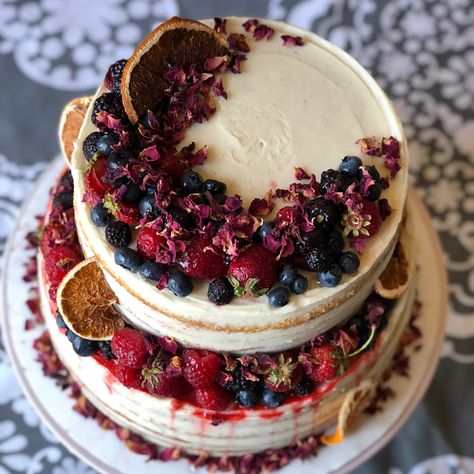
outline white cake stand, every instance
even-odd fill
[[[35,216],[44,213],[50,188],[64,164],[58,159],[44,172],[23,208],[16,229],[11,237],[5,254],[3,278],[1,285],[1,321],[4,343],[19,381],[25,394],[44,422],[63,444],[73,453],[98,471],[105,473],[129,473],[154,474],[161,471],[170,474],[188,473],[193,468],[185,461],[163,463],[159,461],[146,462],[145,457],[129,451],[118,439],[114,432],[101,430],[95,421],[84,418],[72,410],[73,401],[55,385],[54,380],[43,375],[32,345],[33,340],[40,335],[43,329],[39,328],[29,331],[24,330],[25,320],[30,316],[25,304],[28,297],[29,284],[23,283],[24,265],[32,251],[25,249],[25,234],[35,229],[36,221]],[[281,470],[281,474],[296,474],[305,471],[328,473],[347,473],[371,457],[392,438],[411,414],[427,390],[438,362],[445,326],[447,311],[447,287],[441,247],[426,210],[414,191],[410,190],[408,198],[409,211],[414,216],[417,260],[420,267],[418,275],[418,298],[423,304],[418,324],[423,334],[421,351],[412,353],[410,360],[410,378],[394,376],[389,384],[397,396],[386,403],[382,412],[373,417],[363,416],[343,444],[321,449],[315,457],[305,461],[295,460]]]

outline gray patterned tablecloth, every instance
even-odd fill
[[[411,169],[416,185],[431,213],[443,244],[449,275],[450,304],[447,333],[440,365],[427,395],[407,424],[387,447],[356,472],[361,473],[420,474],[474,473],[474,91],[474,0],[248,0],[242,1],[206,0],[0,0],[0,252],[11,230],[21,202],[27,195],[38,173],[58,154],[57,123],[63,104],[74,96],[90,94],[102,78],[107,65],[119,58],[128,57],[137,41],[158,22],[173,15],[196,18],[231,15],[258,16],[279,19],[313,30],[348,51],[370,70],[392,99],[404,123],[410,146]],[[0,473],[88,473],[93,472],[66,451],[42,425],[22,395],[12,373],[7,357],[0,345]]]

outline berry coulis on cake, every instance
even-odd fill
[[[62,139],[76,142],[70,158],[70,169],[55,183],[44,223],[38,260],[43,312],[56,352],[88,400],[115,423],[141,435],[145,440],[189,454],[206,453],[213,456],[240,456],[288,446],[308,436],[323,433],[338,421],[337,431],[321,438],[327,445],[343,440],[349,420],[371,403],[378,382],[390,364],[412,313],[415,291],[405,210],[408,159],[403,131],[391,104],[369,74],[345,53],[309,32],[274,21],[232,18],[201,22],[174,18],[157,27],[137,48],[132,57],[113,63],[75,131]]]

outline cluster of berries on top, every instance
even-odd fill
[[[135,126],[129,122],[123,108],[120,93],[120,80],[126,61],[122,59],[110,66],[103,84],[107,91],[94,101],[91,118],[98,130],[87,136],[82,145],[84,156],[88,163],[84,178],[86,190],[83,199],[91,205],[90,217],[94,224],[105,229],[105,238],[115,249],[115,263],[155,283],[158,289],[167,288],[177,296],[184,297],[193,291],[193,279],[209,280],[208,299],[218,305],[228,304],[235,296],[257,296],[267,294],[269,303],[275,307],[286,306],[292,293],[299,294],[306,292],[310,282],[298,269],[314,272],[320,285],[331,287],[339,284],[344,273],[355,273],[359,266],[359,256],[368,238],[378,232],[381,222],[391,213],[387,199],[380,198],[382,190],[388,186],[388,180],[381,177],[375,166],[364,166],[359,156],[346,156],[338,169],[324,171],[319,181],[300,167],[295,170],[296,181],[286,189],[271,190],[262,198],[255,198],[246,210],[239,195],[227,195],[227,184],[213,179],[205,179],[193,168],[202,164],[207,156],[206,147],[196,150],[193,143],[178,149],[187,128],[208,119],[215,111],[215,98],[227,98],[219,73],[230,71],[240,73],[240,64],[249,50],[245,35],[225,32],[225,21],[216,20],[216,30],[227,37],[230,47],[230,56],[211,58],[202,65],[192,65],[187,69],[170,65],[163,78],[167,85],[162,101],[156,110],[150,111]],[[378,143],[373,138],[359,141],[366,154],[382,157],[395,176],[400,157],[398,141],[391,136]],[[242,26],[258,40],[266,40],[273,34],[271,28],[250,19]],[[265,220],[271,213],[277,199],[287,202],[272,220]],[[354,251],[345,251],[346,239]],[[136,250],[129,246],[136,239]]]

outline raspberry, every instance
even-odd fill
[[[106,226],[105,235],[107,241],[113,246],[117,248],[121,247],[125,247],[129,245],[132,239],[131,231],[129,225],[123,222],[119,221],[115,221]]]
[[[195,388],[202,389],[211,386],[214,382],[217,376],[221,366],[221,362],[217,355],[208,351],[200,350],[186,349],[183,354],[183,374],[186,380]]]
[[[211,279],[224,276],[227,272],[227,266],[225,262],[223,254],[219,250],[213,246],[210,238],[199,236],[195,236],[190,242],[186,249],[186,253],[180,262],[183,272],[188,276],[199,279]]]
[[[186,380],[181,376],[171,376],[165,373],[166,372],[162,372],[157,375],[151,388],[152,393],[156,394],[157,396],[164,397],[171,397],[178,398],[183,396],[190,392],[191,392],[192,388]]]
[[[209,284],[208,291],[207,295],[209,300],[213,303],[217,305],[224,305],[230,303],[234,295],[234,291],[232,286],[227,278],[222,277],[214,280]]]
[[[116,216],[118,220],[127,224],[137,224],[140,219],[140,214],[139,209],[137,204],[129,204],[122,202],[117,205]]]
[[[196,401],[201,407],[206,409],[218,411],[226,409],[230,400],[230,396],[228,392],[223,388],[216,384],[214,384],[206,388],[196,390],[195,395]]]
[[[61,246],[53,249],[48,253],[45,259],[45,270],[52,285],[59,285],[59,284],[67,273],[71,269],[82,260],[77,252],[68,247]]]
[[[74,242],[74,233],[72,232],[68,234],[66,233],[66,229],[64,225],[58,222],[52,222],[45,227],[42,233],[41,240],[40,248],[42,253],[44,257],[54,248],[58,246],[68,246]]]
[[[115,369],[115,374],[117,378],[121,383],[127,387],[132,388],[139,388],[141,383],[140,378],[140,370],[118,363]]]
[[[105,87],[109,90],[117,94],[121,94],[121,79],[125,65],[126,65],[127,61],[126,59],[121,59],[112,64],[109,68],[105,77],[104,82]]]
[[[147,341],[144,335],[138,331],[130,328],[124,328],[116,332],[112,338],[111,347],[113,354],[117,357],[119,364],[135,369],[141,369],[144,365],[149,354],[149,349]]]
[[[150,259],[155,260],[158,248],[160,245],[166,247],[167,245],[166,239],[158,234],[157,231],[149,227],[143,227],[140,231],[137,238],[137,247],[138,253],[145,257]]]
[[[241,286],[245,287],[248,281],[251,279],[257,280],[255,287],[259,289],[267,289],[273,286],[277,279],[278,269],[278,265],[275,259],[275,255],[269,250],[262,245],[258,244],[254,244],[240,254],[229,267],[229,275],[235,278]]]
[[[124,110],[120,96],[112,92],[108,92],[103,94],[96,99],[93,105],[91,119],[95,126],[103,125],[98,123],[96,117],[98,113],[103,112],[107,112],[111,115],[117,119],[126,119],[126,115]]]

